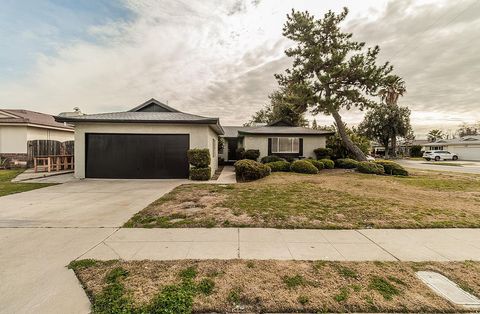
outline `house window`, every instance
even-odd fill
[[[293,138],[282,137],[278,138],[272,138],[272,145],[271,149],[272,153],[299,153],[299,138]]]

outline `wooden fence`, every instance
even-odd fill
[[[27,163],[30,168],[33,164],[33,158],[38,157],[56,155],[74,155],[74,141],[70,141],[62,142],[54,140],[32,140],[27,142],[27,152],[28,158]]]

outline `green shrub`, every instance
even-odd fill
[[[291,166],[290,170],[297,173],[316,174],[318,173],[318,169],[311,163],[309,161],[303,160],[297,160],[292,163]]]
[[[191,165],[198,168],[202,168],[207,167],[210,165],[211,159],[209,149],[191,149],[187,151],[188,160]]]
[[[324,164],[324,168],[327,169],[333,169],[335,165],[334,161],[333,161],[329,159],[319,159],[321,160],[317,160],[323,163]]]
[[[384,168],[385,174],[391,175],[408,176],[408,171],[405,169],[399,164],[395,162],[386,160],[376,160],[375,163],[382,165]]]
[[[236,176],[237,181],[242,182],[253,181],[265,177],[269,175],[271,171],[269,167],[261,163],[252,160],[245,159],[237,161],[234,165]]]
[[[245,159],[245,149],[243,148],[237,148],[236,151],[236,159],[239,160]]]
[[[285,159],[274,155],[269,155],[271,156],[265,156],[261,158],[261,163],[265,163],[263,164],[274,162],[281,161],[285,161]]]
[[[337,168],[350,169],[356,168],[358,164],[358,161],[349,158],[346,158],[342,159],[338,159],[335,161],[335,165]]]
[[[255,149],[248,149],[250,150],[246,150],[244,156],[245,159],[249,159],[252,160],[257,161],[260,155],[260,151]]]
[[[324,168],[324,164],[322,162],[312,159],[304,159],[309,162],[316,167],[319,171],[323,169]]]
[[[290,170],[290,163],[286,161],[274,161],[276,162],[271,162],[264,164],[270,167],[272,173],[273,172],[289,172]]]
[[[357,170],[362,173],[372,174],[376,174],[380,175],[385,173],[384,169],[382,165],[373,162],[363,161],[364,162],[359,162],[357,166]]]
[[[333,150],[330,148],[318,148],[313,150],[318,160],[319,159],[327,159],[331,157],[333,153]]]
[[[201,168],[193,167],[191,168],[190,169],[190,180],[203,181],[208,181],[211,177],[211,168],[209,167]]]
[[[413,157],[421,157],[423,156],[423,152],[422,151],[423,147],[420,145],[414,145],[410,147],[410,156]]]

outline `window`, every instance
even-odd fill
[[[272,145],[271,149],[272,153],[299,153],[299,138],[291,138],[282,137],[278,138],[272,138]]]

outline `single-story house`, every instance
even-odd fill
[[[72,127],[64,123],[57,122],[52,115],[27,110],[17,109],[0,109],[0,157],[9,158],[15,163],[26,163],[28,156],[28,141],[37,140],[53,140],[62,142],[74,140],[74,131]]]
[[[144,103],[126,112],[120,112],[71,116],[58,116],[54,119],[59,122],[64,122],[74,125],[75,133],[75,177],[80,178],[116,178],[139,179],[168,178],[189,178],[189,166],[187,158],[187,150],[194,148],[206,148],[210,149],[212,175],[218,166],[218,136],[224,133],[218,118],[212,118],[184,113],[154,99],[150,99]]]
[[[440,150],[444,151],[448,151],[457,155],[460,160],[465,160],[480,161],[480,135],[473,135],[471,136],[465,136],[461,138],[451,139],[443,139],[428,143],[424,144],[423,150],[426,151]]]
[[[315,158],[314,150],[317,148],[325,148],[327,137],[335,133],[330,131],[306,128],[293,126],[285,121],[277,121],[268,125],[260,125],[247,127],[233,126],[224,126],[225,134],[221,136],[224,142],[223,151],[220,152],[220,157],[227,161],[233,161],[237,159],[236,152],[238,148],[243,148],[246,150],[252,149],[259,150],[261,157],[275,155],[286,158]]]

